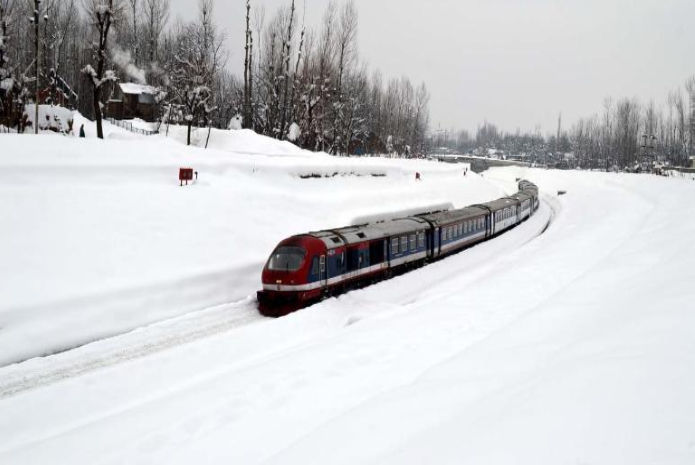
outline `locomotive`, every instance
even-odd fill
[[[320,231],[293,236],[282,241],[273,251],[262,272],[263,290],[257,292],[260,313],[267,316],[282,316],[305,307],[328,297],[366,286],[442,258],[503,233],[532,216],[539,207],[538,188],[531,182],[523,180],[518,183],[518,192],[514,195],[485,203],[454,210],[418,215],[387,221]]]

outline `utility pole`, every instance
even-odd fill
[[[35,93],[35,117],[34,124],[35,134],[38,134],[39,120],[40,79],[40,50],[39,39],[40,31],[39,12],[41,0],[34,0],[34,13],[33,20],[35,32],[35,66],[36,70]]]

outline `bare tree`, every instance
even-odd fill
[[[117,78],[114,70],[106,70],[106,56],[109,35],[112,26],[124,9],[120,0],[85,0],[84,6],[88,17],[93,26],[96,39],[93,50],[93,58],[96,64],[96,70],[92,65],[88,65],[83,68],[82,72],[90,78],[93,91],[93,104],[97,130],[97,137],[103,139],[101,100],[101,93],[103,85],[108,82],[115,82]]]
[[[334,151],[341,152],[347,152],[349,141],[343,140],[346,138],[349,124],[346,119],[344,104],[345,100],[343,85],[345,77],[354,61],[356,53],[356,42],[358,22],[358,14],[353,0],[348,0],[342,8],[339,21],[339,27],[337,35],[337,50],[338,54],[336,96],[338,100],[335,106],[334,131]]]
[[[139,62],[139,41],[138,32],[139,6],[140,4],[138,0],[127,0],[130,6],[130,10],[132,18],[132,32],[131,45],[133,52],[133,60],[136,66]]]
[[[253,71],[252,62],[253,46],[252,44],[253,38],[250,25],[250,16],[251,7],[250,0],[246,0],[246,18],[245,41],[245,54],[244,69],[243,73],[244,79],[243,110],[243,124],[245,128],[251,128],[252,126],[251,108],[252,94],[252,79]]]
[[[212,21],[213,15],[213,0],[200,0],[198,21],[194,23],[177,25],[174,35],[175,48],[170,71],[172,78],[172,88],[179,106],[183,114],[182,117],[187,126],[187,144],[191,145],[191,133],[193,124],[207,126],[210,122],[211,115],[217,108],[212,104],[215,76],[226,65],[226,54],[223,47],[225,36],[218,32]]]
[[[147,56],[151,66],[158,62],[159,58],[158,51],[160,38],[169,19],[170,11],[170,0],[144,0],[144,25],[146,29],[147,45]]]
[[[283,72],[282,79],[284,86],[280,124],[277,137],[280,139],[284,138],[288,124],[287,123],[287,112],[289,104],[289,89],[291,78],[290,73],[291,49],[293,38],[293,29],[295,18],[295,1],[291,0],[291,3],[289,11],[289,18],[287,24],[287,33],[283,40],[283,50],[281,64],[283,67]]]
[[[688,98],[689,111],[687,124],[688,126],[688,133],[687,152],[692,155],[695,151],[695,77],[691,77],[686,82],[685,87]]]

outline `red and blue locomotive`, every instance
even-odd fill
[[[316,302],[324,298],[365,286],[454,253],[502,233],[533,215],[539,205],[537,186],[527,181],[520,181],[518,193],[513,196],[466,208],[403,218],[389,221],[302,234],[283,240],[272,253],[262,273],[263,290],[257,293],[260,313],[270,316],[281,316]]]

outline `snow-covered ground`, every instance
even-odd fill
[[[23,157],[1,157],[5,179],[1,212],[8,219],[0,240],[3,255],[1,292],[18,302],[46,300],[29,306],[3,306],[0,348],[13,351],[13,344],[35,347],[15,335],[48,334],[53,324],[75,336],[90,329],[71,328],[70,304],[55,312],[63,290],[85,305],[73,317],[86,318],[90,307],[103,319],[158,323],[56,355],[0,368],[0,464],[86,463],[298,463],[695,464],[695,254],[691,253],[695,227],[695,182],[639,175],[503,168],[464,178],[458,166],[386,160],[341,160],[301,153],[245,154],[229,139],[207,153],[161,139],[105,142],[0,137],[0,143]],[[433,203],[466,204],[513,190],[515,177],[525,177],[538,184],[545,199],[537,216],[507,234],[425,268],[275,320],[256,317],[246,289],[255,289],[262,261],[277,240],[293,232],[348,223],[357,216]],[[186,293],[192,306],[169,312],[170,294],[217,269],[223,277],[219,293],[220,302],[208,298],[209,289]],[[200,168],[201,180],[189,189],[178,187],[174,170],[184,163]],[[144,298],[138,312],[123,311],[130,305],[113,304],[138,285]],[[298,175],[314,173],[386,173],[387,177],[354,176],[303,179]],[[227,304],[192,313],[197,301],[204,305]],[[421,184],[412,180],[415,169],[424,174]],[[188,256],[170,256],[184,245]],[[138,319],[153,310],[157,317]]]
[[[502,196],[503,190],[474,176],[463,177],[463,166],[421,161],[337,158],[305,152],[288,143],[280,143],[246,131],[214,132],[208,150],[182,146],[175,138],[137,136],[107,123],[104,130],[110,139],[104,143],[91,137],[95,129],[86,123],[87,139],[54,135],[3,135],[0,141],[0,169],[4,176],[0,188],[0,214],[6,226],[0,229],[0,327],[0,366],[72,347],[167,318],[247,298],[258,290],[262,265],[275,245],[283,238],[310,230],[346,225],[356,220],[378,217],[396,211],[453,203],[461,206]],[[178,168],[191,166],[199,172],[199,180],[189,187],[179,187]],[[184,128],[171,128],[170,135],[184,136]],[[415,182],[415,171],[421,172],[423,181]],[[76,129],[84,122],[78,115]]]

